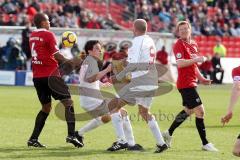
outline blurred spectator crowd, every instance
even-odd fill
[[[240,0],[108,0],[110,1],[102,0],[33,0],[29,1],[25,0],[0,0],[0,25],[7,25],[12,26],[21,25],[25,25],[32,22],[32,18],[37,12],[42,11],[49,15],[51,24],[54,27],[86,28],[95,29],[119,29],[123,28],[116,23],[119,22],[114,20],[117,15],[113,15],[112,13],[113,8],[107,2],[119,6],[119,12],[117,12],[122,15],[122,21],[130,21],[130,22],[136,18],[142,18],[148,21],[149,27],[149,31],[162,32],[174,32],[174,27],[179,20],[188,20],[192,23],[193,33],[195,35],[204,35],[211,36],[209,35],[228,36],[240,36]],[[92,8],[88,8],[86,4],[90,2],[98,4],[104,7],[108,7],[108,14],[104,12],[94,13]],[[130,30],[131,25],[129,25]]]
[[[176,23],[180,20],[187,20],[191,22],[194,35],[204,35],[208,36],[212,35],[225,36],[240,36],[240,0],[136,0],[137,5],[136,6],[137,8],[138,18],[143,18],[149,21],[153,25],[152,28],[153,31],[164,32],[169,32],[173,33]],[[122,2],[126,0],[124,0],[116,0]]]
[[[10,37],[6,43],[6,44],[0,47],[0,70],[26,70],[30,71],[31,69],[31,51],[29,45],[29,41],[28,41],[31,31],[29,27],[26,27],[22,32],[22,36],[21,40]],[[119,60],[127,57],[127,53],[128,49],[131,45],[131,41],[124,41],[126,40],[122,41],[117,44],[118,42],[103,42],[102,54],[103,64],[104,65],[111,62],[113,58],[114,59]],[[74,57],[78,57],[82,59],[83,59],[87,56],[86,55],[84,51],[80,50],[78,44],[76,44],[71,48],[66,48],[61,45],[63,44],[59,44],[60,52],[62,55],[68,59],[72,59]]]
[[[105,16],[99,16],[90,10],[84,8],[84,2],[87,0],[82,1],[74,0],[29,0],[31,1],[25,0],[0,0],[0,26],[24,26],[32,23],[34,15],[38,12],[42,12],[46,13],[49,17],[50,21],[52,27],[78,28],[99,29],[114,29],[116,30],[120,28],[114,23],[110,14]]]

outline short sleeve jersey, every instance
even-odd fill
[[[45,29],[37,29],[31,33],[29,41],[31,50],[32,57],[32,61],[33,77],[35,78],[44,77],[48,77],[52,75],[53,74],[59,76],[58,67],[58,62],[55,60],[54,55],[55,53],[59,52],[59,48],[57,46],[57,42],[54,34],[51,32]]]
[[[87,82],[86,79],[91,77],[99,73],[99,69],[97,60],[93,57],[91,56],[87,56],[83,63],[82,63],[79,75],[80,83],[80,105],[84,107],[85,108],[94,108],[98,106],[103,102],[103,98],[100,91],[100,81],[98,80],[91,83]]]
[[[155,63],[156,55],[156,48],[154,42],[151,37],[147,35],[142,35],[144,36],[139,36],[134,38],[132,41],[132,46],[128,51],[128,56],[127,61],[130,63],[138,63],[149,64],[153,64]],[[131,73],[133,79],[134,78],[139,77],[147,73],[147,71],[135,71]]]
[[[177,87],[179,89],[195,87],[197,86],[197,77],[196,72],[197,66],[196,64],[192,64],[192,65],[186,67],[178,68],[178,72]],[[175,44],[174,43],[173,50],[174,54],[176,59],[176,61],[183,59],[187,60],[190,59],[191,59],[192,55],[198,55],[198,47],[196,43],[195,42],[189,43],[186,42],[180,39],[179,38]]]

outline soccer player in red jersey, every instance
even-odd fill
[[[34,129],[32,134],[30,138],[27,142],[28,146],[39,147],[47,147],[38,141],[38,138],[44,126],[46,120],[51,110],[51,97],[57,100],[60,100],[65,107],[65,117],[67,122],[68,134],[66,138],[66,142],[71,143],[76,147],[83,147],[82,143],[78,141],[74,134],[75,130],[75,118],[74,113],[73,102],[67,86],[62,79],[58,70],[58,63],[68,63],[71,65],[72,61],[67,61],[59,52],[59,51],[54,33],[49,31],[50,27],[50,23],[47,15],[42,13],[37,13],[34,18],[34,23],[37,29],[31,33],[29,41],[30,41],[30,45],[32,56],[33,80],[34,86],[36,89],[39,100],[42,104],[42,108],[36,117]],[[54,81],[54,84],[60,88],[61,88],[61,92],[57,91],[54,87],[49,84],[50,81]]]
[[[185,21],[180,21],[176,27],[176,33],[179,38],[173,47],[173,51],[175,55],[178,71],[177,88],[180,93],[182,97],[184,109],[177,115],[174,121],[170,127],[167,131],[163,133],[164,140],[170,148],[173,133],[175,129],[181,125],[189,116],[194,113],[196,117],[196,127],[199,133],[202,143],[202,149],[208,151],[218,151],[211,142],[210,144],[206,138],[206,134],[204,122],[204,107],[198,93],[196,89],[197,87],[197,79],[203,84],[211,84],[211,80],[205,79],[201,74],[197,66],[197,62],[205,62],[205,57],[199,55],[198,47],[196,43],[191,39],[191,26],[189,22]]]
[[[223,124],[224,125],[229,122],[233,115],[233,110],[238,99],[240,95],[240,66],[237,67],[232,70],[233,85],[232,89],[231,96],[227,111],[226,115],[223,117],[222,117],[221,121]],[[234,146],[233,153],[236,156],[240,157],[240,134],[237,138],[237,139]]]

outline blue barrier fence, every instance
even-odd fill
[[[33,76],[31,71],[10,71],[0,70],[0,85],[5,85],[22,86],[33,86],[33,84],[32,80]],[[64,77],[65,82],[69,84],[77,84],[79,83],[79,79],[78,74],[71,74],[69,75]]]

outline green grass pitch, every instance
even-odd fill
[[[119,159],[139,160],[141,159],[150,160],[154,159],[159,160],[184,160],[188,159],[195,160],[232,160],[237,159],[231,153],[234,142],[237,136],[240,132],[239,121],[240,123],[240,113],[239,102],[236,107],[234,117],[230,123],[224,127],[220,124],[220,117],[225,113],[230,94],[231,85],[223,85],[221,86],[200,86],[198,89],[206,110],[205,120],[208,138],[220,151],[216,153],[205,152],[201,150],[201,145],[199,136],[195,126],[195,120],[194,115],[190,118],[179,128],[175,131],[172,148],[161,154],[154,154],[155,146],[155,142],[148,127],[142,119],[137,116],[137,107],[126,107],[131,117],[134,134],[137,143],[141,144],[147,150],[144,152],[137,152],[121,151],[113,153],[109,153],[105,151],[112,143],[115,139],[114,131],[111,123],[104,125],[85,135],[85,147],[78,149],[73,147],[69,144],[65,144],[66,130],[66,126],[65,122],[58,119],[54,113],[54,108],[48,119],[39,140],[49,147],[46,149],[33,149],[26,146],[27,140],[31,134],[34,123],[35,117],[40,108],[40,104],[35,91],[33,87],[12,87],[0,86],[0,159],[35,160],[74,160],[78,159],[87,160],[110,160]],[[180,95],[175,88],[172,92],[155,98],[151,110],[157,117],[158,122],[162,131],[166,130],[172,122],[173,118],[181,109],[181,100]],[[79,105],[79,96],[73,96],[76,110],[76,112],[81,112]],[[87,122],[76,122],[77,129]],[[53,101],[54,106],[57,101]]]

